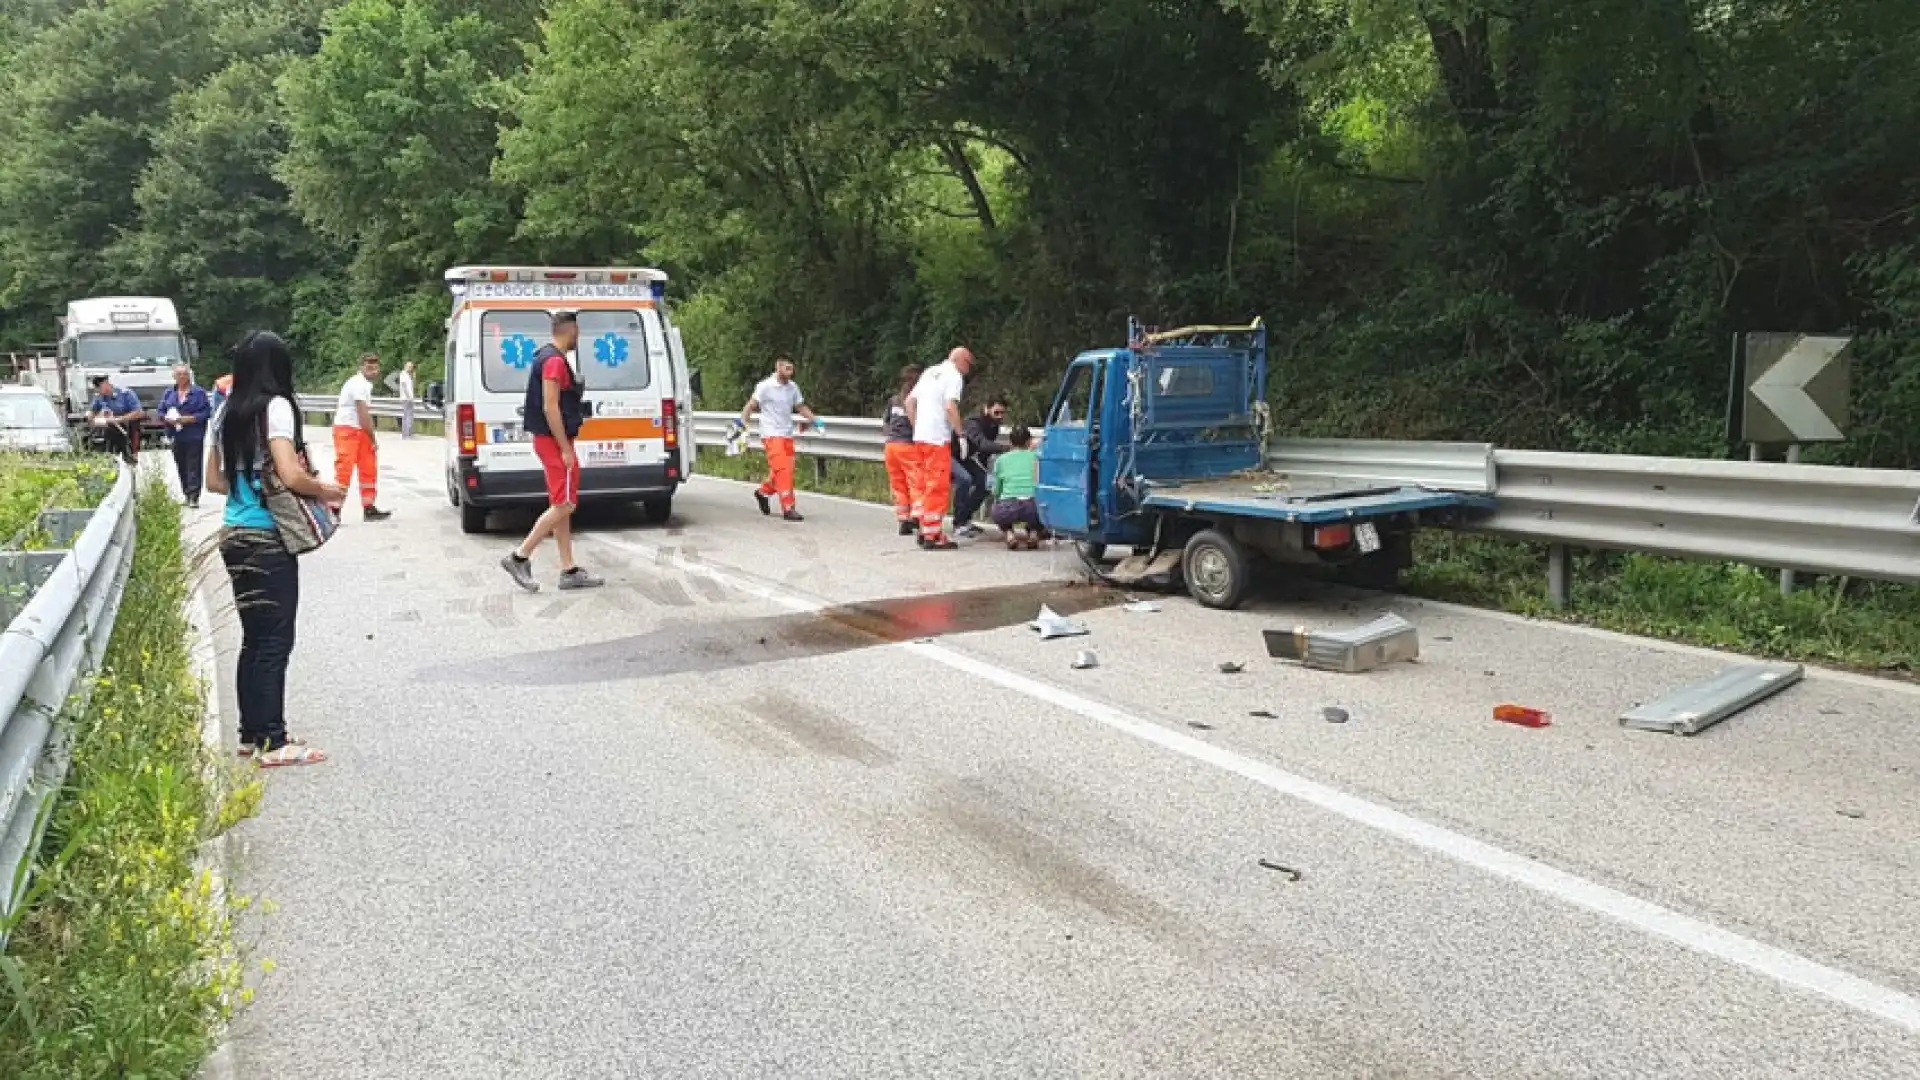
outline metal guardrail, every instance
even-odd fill
[[[324,413],[330,415],[334,412],[338,402],[337,395],[325,394],[296,394],[294,400],[302,413]],[[400,419],[403,414],[403,399],[387,397],[374,397],[370,404],[370,411],[375,418]],[[441,409],[429,407],[424,401],[415,400],[415,421],[437,421],[443,420]]]
[[[1901,582],[1920,582],[1920,473],[1787,464],[1501,450],[1487,444],[1280,438],[1269,443],[1268,467],[1289,475],[1396,483],[1495,495],[1496,511],[1473,525],[1474,531],[1550,545],[1549,594],[1557,602],[1566,602],[1569,549],[1615,550]],[[884,461],[883,425],[875,417],[825,417],[827,433],[801,437],[798,450],[820,459]],[[695,445],[719,447],[734,413],[702,411],[693,416]],[[301,395],[303,412],[331,411],[332,396]],[[375,398],[375,416],[399,417],[399,399]],[[417,402],[415,419],[438,420],[440,412]]]
[[[9,600],[0,606],[11,617],[0,642],[0,872],[6,874],[6,887],[0,890],[0,918],[10,913],[25,894],[31,862],[48,819],[48,811],[67,771],[69,746],[56,721],[72,698],[87,691],[86,676],[101,664],[129,574],[134,548],[134,472],[123,466],[109,495],[92,510],[48,510],[42,515],[50,535],[70,538],[70,550],[0,553],[0,580]]]
[[[1496,511],[1471,526],[1475,531],[1550,545],[1549,593],[1557,603],[1568,598],[1568,549],[1616,550],[1902,582],[1920,581],[1920,473],[1765,463],[1499,450],[1486,444],[1277,439],[1270,444],[1268,467],[1291,475],[1402,483],[1495,495]],[[876,419],[827,417],[828,436],[800,441],[802,453],[869,461],[882,461],[884,442]],[[695,413],[696,445],[721,446],[730,413]]]

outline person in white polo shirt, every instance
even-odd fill
[[[331,434],[334,443],[336,484],[347,489],[357,470],[363,519],[368,522],[386,521],[392,515],[376,506],[378,471],[374,426],[371,414],[372,389],[380,371],[380,362],[377,354],[369,353],[362,356],[359,371],[344,383],[338,398]]]
[[[763,515],[771,515],[770,497],[778,496],[784,520],[795,522],[805,520],[797,509],[794,487],[795,443],[796,428],[794,418],[796,412],[818,430],[824,424],[805,403],[801,389],[794,380],[795,364],[789,357],[782,355],[776,359],[774,373],[758,384],[743,409],[737,424],[743,428],[756,411],[760,417],[760,435],[769,466],[769,477],[753,494]]]

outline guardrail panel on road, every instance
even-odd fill
[[[103,660],[131,565],[135,525],[135,479],[133,470],[123,466],[112,490],[96,508],[75,541],[0,636],[0,772],[0,872],[6,875],[7,886],[0,890],[0,916],[10,912],[24,894],[27,878],[15,869],[32,859],[47,817],[44,812],[66,776],[68,746],[56,722],[76,692],[85,690],[85,679]]]

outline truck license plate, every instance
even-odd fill
[[[1380,550],[1381,544],[1377,526],[1371,523],[1365,523],[1357,526],[1355,530],[1355,540],[1360,551],[1364,554],[1370,554]]]

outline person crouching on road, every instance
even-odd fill
[[[116,388],[109,377],[102,375],[93,377],[94,396],[89,408],[108,451],[120,457],[130,465],[137,465],[141,439],[141,424],[145,417],[144,409],[133,391]]]
[[[380,363],[377,354],[369,353],[361,356],[359,371],[344,383],[339,395],[332,428],[335,456],[336,483],[345,490],[358,471],[359,490],[364,522],[386,521],[392,515],[376,507],[378,471],[375,431],[371,411],[374,381],[379,377]]]
[[[577,314],[563,311],[551,316],[552,343],[537,351],[530,372],[522,407],[524,430],[532,436],[534,452],[543,466],[550,507],[538,519],[520,547],[502,559],[501,565],[519,587],[531,593],[540,590],[532,575],[530,559],[549,534],[554,538],[562,567],[558,585],[562,591],[595,588],[605,583],[575,563],[570,523],[579,501],[581,471],[574,442],[584,422],[584,389],[569,357],[578,344]]]
[[[1036,548],[1044,533],[1037,507],[1036,497],[1039,461],[1038,456],[1032,449],[1033,437],[1029,428],[1022,426],[1013,429],[1009,437],[1010,449],[995,458],[989,484],[995,500],[991,510],[992,521],[1005,532],[1007,546],[1011,550]]]
[[[190,370],[185,364],[176,364],[172,370],[174,384],[161,398],[158,407],[171,434],[173,455],[186,507],[198,509],[202,486],[205,437],[214,406],[206,392],[194,384]]]
[[[885,465],[893,498],[899,536],[911,536],[917,531],[920,508],[914,496],[916,458],[913,439],[913,424],[906,407],[906,399],[912,393],[922,373],[920,365],[908,364],[899,372],[899,391],[888,401],[883,420],[883,430],[885,438]]]
[[[210,424],[205,471],[207,489],[226,497],[219,550],[229,573],[242,636],[236,675],[240,728],[240,753],[263,767],[306,765],[327,761],[327,755],[288,734],[285,711],[287,673],[294,644],[299,598],[298,560],[286,550],[263,496],[262,477],[270,470],[290,492],[336,505],[346,498],[344,487],[317,479],[308,469],[300,420],[293,397],[293,363],[285,342],[272,332],[256,332],[233,349],[234,374],[228,402]]]
[[[921,534],[918,541],[923,550],[946,551],[958,547],[942,530],[951,492],[951,440],[962,425],[958,404],[964,389],[964,379],[973,368],[973,355],[965,346],[953,349],[946,360],[924,372],[906,403],[913,426],[918,483],[915,499],[920,505]]]
[[[795,445],[795,411],[817,427],[822,423],[805,403],[800,387],[793,379],[796,364],[784,355],[776,358],[774,374],[758,384],[743,408],[738,422],[743,428],[755,412],[759,412],[761,440],[769,467],[769,478],[753,493],[762,515],[771,514],[770,497],[778,496],[784,521],[797,522],[805,520],[797,510],[794,487]]]
[[[1000,441],[1001,429],[1008,413],[1005,398],[995,397],[975,415],[967,418],[960,436],[954,442],[953,480],[954,490],[954,520],[956,536],[969,539],[980,535],[981,531],[974,521],[981,507],[989,498],[988,480],[994,458],[1008,449],[1008,445]]]

